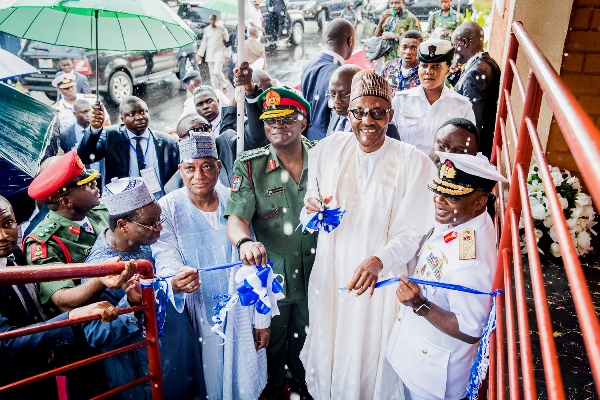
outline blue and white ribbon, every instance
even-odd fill
[[[469,380],[467,388],[467,398],[470,400],[478,400],[478,392],[481,385],[487,374],[489,363],[489,356],[490,336],[496,326],[496,296],[503,294],[501,290],[497,290],[492,292],[485,292],[459,285],[451,284],[440,282],[423,280],[410,277],[409,280],[415,283],[435,287],[475,294],[488,295],[492,297],[492,304],[480,340],[476,357],[471,367]],[[376,283],[375,288],[383,287],[400,281],[400,278],[395,277],[389,279],[383,280]],[[339,291],[347,291],[348,287],[341,287]]]
[[[225,336],[221,329],[227,314],[238,301],[243,306],[249,306],[254,305],[257,312],[265,315],[270,313],[271,317],[279,315],[279,310],[276,302],[284,298],[283,287],[272,270],[273,262],[268,262],[267,266],[242,266],[237,272],[235,277],[236,285],[236,294],[232,295],[217,295],[214,299],[221,299],[225,300],[218,303],[214,310],[215,314],[212,319],[215,325],[210,329],[225,340]]]
[[[160,338],[164,337],[164,327],[168,297],[168,285],[165,278],[156,277],[153,279],[140,279],[140,288],[153,288],[155,296],[156,319],[158,331],[158,337]]]
[[[307,215],[301,222],[299,226],[302,225],[303,229],[308,229],[312,231],[323,231],[328,233],[335,229],[339,226],[346,211],[339,208],[331,209],[325,208],[325,209],[313,214]]]

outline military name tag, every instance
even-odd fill
[[[476,250],[475,243],[475,232],[471,229],[468,228],[460,232],[459,243],[459,259],[462,260],[475,259],[476,255],[475,248]]]
[[[276,187],[268,190],[267,193],[269,195],[275,194],[276,193],[283,192],[284,190],[283,186],[279,186],[281,187]]]

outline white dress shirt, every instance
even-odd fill
[[[194,96],[190,96],[192,97],[187,98],[183,104],[183,111],[178,119],[177,124],[185,115],[192,114],[196,114],[197,112],[194,101]],[[217,98],[219,102],[219,106],[222,107],[230,106],[231,102],[220,89],[213,89],[216,94]]]
[[[212,132],[211,132],[215,140],[220,134],[221,130],[221,125],[222,121],[221,116],[221,111],[219,108],[219,113],[216,118],[212,121],[210,122],[212,126]]]
[[[332,56],[335,62],[336,60],[338,64],[339,63],[340,67],[342,64],[343,66],[345,61],[344,58],[337,53],[330,50],[325,50],[324,53]]]
[[[441,125],[452,118],[465,118],[475,123],[475,118],[470,101],[465,97],[444,86],[440,98],[431,105],[427,99],[422,85],[413,88],[397,92],[392,100],[392,107],[394,111],[393,121],[397,128],[401,141],[414,145],[428,156],[434,143],[434,136]]]
[[[154,143],[149,131],[148,129],[141,135],[142,139],[140,143],[141,148],[144,153],[143,156],[146,168],[155,168],[158,177],[159,176],[157,155]],[[140,177],[137,160],[137,155],[135,150],[137,141],[133,139],[136,135],[127,129],[125,129],[130,141],[130,154],[129,177]]]

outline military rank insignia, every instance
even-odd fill
[[[231,191],[235,191],[236,192],[240,190],[242,183],[243,177],[241,176],[236,176],[238,175],[234,176],[231,187]]]
[[[276,165],[275,160],[271,159],[268,162],[269,171],[271,171],[275,170],[277,166]]]
[[[459,239],[459,259],[464,260],[475,259],[476,255],[475,238],[475,233],[473,229],[468,228],[461,231]]]
[[[30,255],[31,262],[35,262],[37,260],[44,259],[48,257],[48,251],[46,242],[41,244],[34,244],[31,246],[31,250]]]
[[[446,244],[447,243],[448,243],[455,239],[458,235],[455,230],[444,235],[443,238]]]
[[[75,226],[70,226],[69,229],[70,232],[75,235],[79,235],[80,233],[80,228],[79,228]]]

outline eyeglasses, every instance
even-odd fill
[[[351,94],[349,93],[345,95],[338,94],[334,93],[326,93],[326,97],[329,98],[336,99],[345,100],[349,99]]]
[[[190,128],[190,129],[185,133],[191,136],[192,133],[196,132],[196,133],[200,132],[204,133],[208,133],[212,132],[212,125],[209,123],[204,123],[200,125],[195,127]]]
[[[293,126],[298,119],[293,117],[287,117],[285,118],[279,118],[265,119],[264,121],[265,125],[272,126],[276,125],[277,124],[283,126],[289,127]]]
[[[150,226],[142,224],[133,220],[130,221],[142,227],[146,228],[150,230],[154,230],[165,222],[167,218],[164,214],[161,214],[158,221]]]
[[[372,119],[376,120],[380,120],[384,118],[387,113],[391,110],[391,108],[385,109],[378,108],[372,109],[367,108],[363,109],[353,109],[349,110],[356,119],[363,119],[368,113]]]

